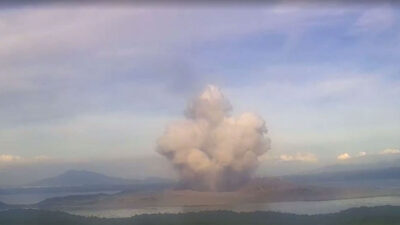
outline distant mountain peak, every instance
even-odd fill
[[[95,172],[84,170],[69,170],[57,176],[45,179],[33,183],[29,186],[46,186],[50,187],[63,186],[77,186],[98,185],[117,185],[128,184],[133,183],[138,181],[136,180],[131,180],[115,177],[109,176]]]
[[[58,176],[88,176],[86,175],[92,176],[109,177],[111,177],[100,173],[84,170],[67,170],[67,171],[60,175]]]
[[[144,179],[128,179],[110,176],[95,172],[91,171],[83,170],[76,170],[68,170],[61,174],[56,176],[40,180],[36,182],[30,184],[27,186],[40,187],[71,187],[94,186],[109,186],[122,185],[145,184],[150,184],[169,183],[174,182],[170,180],[163,178],[151,177]]]

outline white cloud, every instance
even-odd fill
[[[18,161],[22,159],[20,158],[22,157],[8,154],[1,154],[0,157],[0,163],[8,163]]]
[[[368,154],[365,152],[359,152],[358,156],[361,157],[366,156]]]
[[[358,155],[352,156],[348,153],[343,153],[337,156],[337,159],[340,160],[354,159],[361,158],[368,155],[368,156],[372,156],[367,158],[370,159],[371,159],[371,157],[382,155],[382,156],[387,155],[396,154],[400,154],[400,149],[391,148],[387,148],[375,153],[373,153],[367,154],[366,152],[362,151],[357,154]]]
[[[315,154],[308,152],[286,153],[284,154],[276,154],[273,152],[271,152],[267,154],[262,155],[264,156],[259,157],[259,161],[264,162],[269,162],[265,164],[269,164],[272,162],[305,162],[312,163],[319,162],[319,159]]]
[[[53,158],[43,155],[40,155],[32,157],[22,157],[17,155],[5,154],[0,154],[0,166],[6,166],[18,164],[23,164],[38,163],[46,161],[51,161]]]
[[[310,153],[298,153],[294,154],[283,154],[279,156],[279,160],[284,161],[294,161],[311,162],[317,162],[318,160],[318,159],[314,154]]]
[[[383,155],[390,154],[399,154],[400,152],[400,150],[398,149],[390,148],[386,148],[388,149],[385,149],[379,152],[379,154]]]
[[[350,154],[346,153],[344,153],[337,156],[338,161],[339,160],[346,160],[351,158]]]

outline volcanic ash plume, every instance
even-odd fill
[[[186,187],[199,190],[211,190],[216,191],[231,190],[235,189],[249,180],[253,171],[255,170],[258,164],[258,157],[265,153],[269,149],[270,143],[269,139],[264,136],[267,132],[264,120],[258,116],[252,113],[244,113],[237,118],[230,116],[231,106],[229,102],[223,95],[217,87],[209,85],[202,94],[189,104],[185,113],[186,119],[169,125],[164,134],[158,141],[158,152],[170,160],[178,171],[182,182]]]

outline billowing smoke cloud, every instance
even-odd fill
[[[258,165],[258,157],[267,152],[270,147],[270,139],[264,136],[267,132],[264,120],[258,116],[252,113],[244,113],[237,117],[230,116],[231,106],[229,102],[223,95],[217,87],[209,85],[200,96],[196,98],[189,104],[185,113],[186,119],[169,125],[164,134],[158,141],[158,152],[170,160],[178,171],[183,185],[188,188],[199,190],[232,190],[247,182]]]

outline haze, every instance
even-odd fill
[[[400,156],[400,82],[398,62],[400,55],[400,11],[392,4],[335,6],[329,5],[285,4],[280,2],[263,7],[219,7],[120,5],[111,6],[55,5],[42,5],[1,8],[0,16],[0,185],[22,184],[58,174],[69,169],[85,169],[126,178],[135,178],[152,176],[174,178],[176,174],[169,163],[156,152],[157,139],[163,134],[166,125],[181,118],[189,100],[197,96],[209,83],[218,86],[234,107],[233,113],[254,112],[264,119],[268,127],[271,149],[259,159],[258,175],[282,175],[314,170],[337,164],[343,165],[364,164],[371,166]]]

